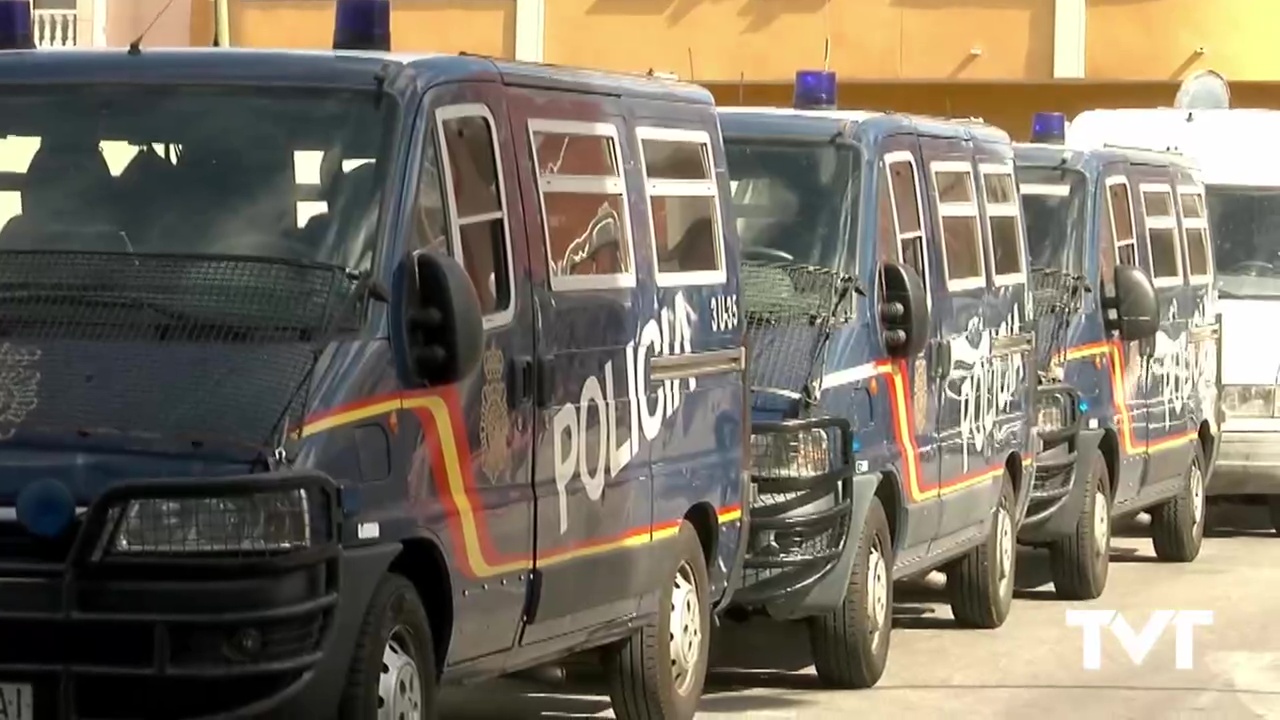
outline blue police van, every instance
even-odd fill
[[[1047,383],[1059,387],[1058,402],[1044,405],[1040,420],[1047,429],[1031,493],[1030,509],[1019,536],[1020,542],[1050,549],[1053,582],[1060,598],[1080,600],[1097,598],[1104,590],[1108,573],[1112,519],[1149,511],[1155,555],[1169,562],[1190,562],[1198,556],[1204,532],[1206,486],[1215,462],[1218,421],[1220,330],[1212,244],[1204,188],[1193,165],[1180,155],[1114,147],[1080,150],[1064,146],[1063,116],[1045,112],[1035,117],[1033,143],[1014,147],[1018,179],[1030,245],[1032,286],[1037,316],[1038,366]]]
[[[159,718],[264,716],[353,720],[433,717],[439,683],[480,680],[596,648],[607,670],[618,718],[691,719],[705,679],[712,613],[738,585],[745,487],[743,322],[738,313],[738,242],[729,214],[724,151],[710,93],[677,82],[458,56],[392,56],[385,4],[339,1],[334,52],[182,50],[33,51],[27,3],[0,3],[0,277],[0,718]]]
[[[744,264],[741,277],[751,391],[751,528],[741,587],[728,616],[806,620],[818,676],[830,687],[868,687],[879,681],[888,656],[893,580],[943,569],[956,621],[962,626],[992,628],[1002,625],[1012,605],[1016,531],[1024,510],[1033,468],[1034,348],[1027,281],[1027,255],[1010,139],[1004,132],[979,121],[956,121],[882,113],[835,110],[835,76],[804,71],[797,74],[796,109],[719,108]]]

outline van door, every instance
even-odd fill
[[[1112,396],[1117,419],[1116,426],[1120,449],[1120,476],[1116,481],[1115,508],[1136,501],[1146,468],[1148,429],[1145,376],[1146,358],[1139,342],[1125,342],[1115,337],[1109,356]],[[1114,163],[1104,167],[1100,189],[1106,214],[1101,225],[1103,235],[1101,273],[1105,293],[1111,294],[1110,284],[1116,264],[1134,265],[1149,270],[1149,262],[1140,251],[1134,205],[1136,200],[1124,163]]]
[[[933,369],[928,365],[936,350],[931,340],[931,348],[900,364],[893,382],[900,376],[907,382],[902,395],[907,403],[892,408],[893,420],[914,429],[912,445],[898,448],[902,456],[899,469],[906,519],[896,550],[898,563],[907,563],[926,555],[930,543],[937,534],[941,515],[937,489],[940,470],[936,431],[937,396],[931,392]],[[881,179],[878,185],[880,225],[880,261],[900,262],[913,268],[922,279],[930,306],[936,279],[930,275],[932,270],[930,243],[925,242],[931,231],[923,189],[924,183],[919,156],[919,140],[913,135],[894,135],[882,141]],[[935,338],[938,319],[934,316],[930,336]]]
[[[647,386],[648,355],[653,353],[652,338],[641,333],[655,313],[651,280],[637,263],[634,211],[629,199],[638,193],[637,161],[627,136],[620,100],[605,97],[508,88],[515,153],[526,166],[521,182],[537,308],[536,367],[539,415],[533,482],[537,500],[536,590],[522,643],[526,645],[609,622],[636,613],[639,597],[655,583],[646,568],[652,520],[651,473],[646,439],[653,424],[638,393]]]
[[[1151,258],[1152,277],[1162,314],[1159,329],[1153,341],[1145,388],[1148,418],[1148,473],[1144,483],[1155,491],[1162,482],[1182,480],[1189,464],[1192,448],[1189,440],[1196,432],[1189,402],[1192,391],[1190,323],[1195,308],[1186,277],[1186,261],[1179,225],[1173,178],[1168,168],[1152,169],[1145,173],[1139,186],[1140,206]]]
[[[989,365],[991,329],[986,326],[986,308],[991,299],[987,274],[972,147],[963,140],[922,140],[929,171],[931,197],[936,205],[939,250],[944,286],[933,307],[940,322],[940,341],[946,344],[946,367],[938,368],[938,435],[941,452],[941,480],[938,491],[943,504],[940,529],[931,553],[948,548],[991,517],[993,483],[1001,479],[991,473],[986,455],[995,431],[983,397]]]
[[[461,260],[475,287],[483,310],[487,338],[482,371],[446,406],[411,395],[405,402],[423,422],[423,466],[412,473],[426,486],[419,507],[426,527],[437,531],[452,562],[454,622],[449,661],[457,662],[512,648],[525,604],[525,579],[533,548],[533,497],[530,482],[532,408],[517,392],[523,372],[520,359],[531,355],[533,346],[532,298],[527,277],[515,160],[511,151],[502,95],[488,84],[457,84],[432,90],[424,100],[421,162],[416,197],[409,220],[410,249],[446,252]]]

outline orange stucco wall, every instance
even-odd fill
[[[1183,77],[1194,69],[1213,68],[1234,81],[1280,80],[1280,53],[1276,52],[1276,27],[1280,17],[1280,3],[1273,0],[1088,0],[1086,30],[1086,77],[1096,79],[1164,80]]]
[[[982,2],[938,0],[548,0],[546,15],[545,55],[548,62],[630,71],[660,70],[701,81],[768,81],[789,79],[797,68],[822,67],[828,35],[830,39],[830,67],[843,77],[885,79],[953,78],[984,79],[1048,79],[1052,73],[1053,0],[986,0]]]
[[[394,0],[392,14],[392,51],[444,52],[451,53],[465,51],[499,57],[512,57],[514,50],[514,20],[515,0]],[[263,47],[309,49],[328,49],[332,44],[335,0],[229,0],[232,44],[242,47]],[[208,45],[214,34],[214,14],[211,0],[192,0],[193,5],[204,5],[192,10],[190,36],[193,45]]]

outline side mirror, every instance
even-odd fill
[[[433,386],[453,384],[465,378],[478,368],[484,348],[483,319],[479,300],[466,270],[451,257],[428,251],[419,251],[409,257],[405,319],[406,341],[410,371],[419,383]]]
[[[880,270],[881,295],[878,309],[884,343],[891,356],[898,358],[912,357],[922,351],[927,344],[930,326],[930,313],[923,281],[913,268],[899,263],[883,263]]]
[[[1129,265],[1116,265],[1113,278],[1113,294],[1103,300],[1103,307],[1114,312],[1114,317],[1108,317],[1108,328],[1117,331],[1122,339],[1129,341],[1147,340],[1155,335],[1159,326],[1159,302],[1153,282],[1141,268]]]

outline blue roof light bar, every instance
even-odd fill
[[[837,74],[831,71],[800,70],[795,73],[793,104],[794,109],[809,109],[834,110],[837,106]]]
[[[333,45],[333,50],[368,50],[389,52],[391,48],[390,0],[338,0],[336,6]]]
[[[1037,143],[1061,145],[1065,143],[1066,122],[1064,114],[1055,112],[1036,112],[1033,117],[1031,141]]]

